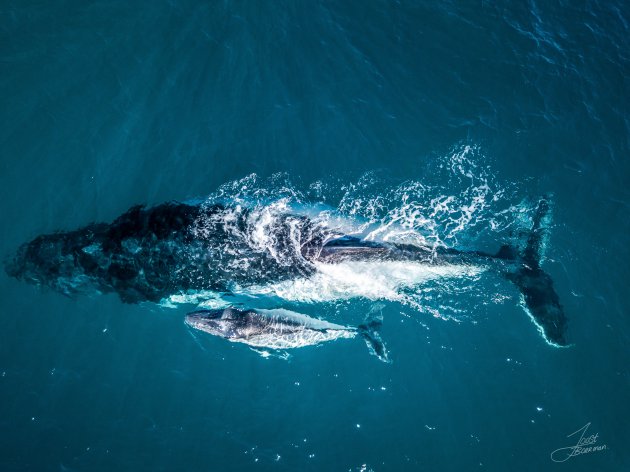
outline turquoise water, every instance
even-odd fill
[[[515,287],[491,274],[432,282],[395,294],[379,292],[387,280],[375,270],[353,285],[365,289],[351,298],[330,295],[330,285],[312,285],[307,293],[263,300],[338,323],[357,324],[375,306],[384,313],[383,335],[392,363],[380,363],[359,340],[342,340],[292,351],[288,359],[262,357],[244,346],[189,330],[183,321],[192,304],[124,304],[114,295],[68,297],[0,275],[0,467],[4,470],[352,470],[627,470],[630,466],[629,308],[626,296],[629,279],[630,178],[630,11],[624,2],[219,2],[62,2],[3,1],[0,7],[0,144],[1,257],[10,257],[19,245],[38,235],[113,219],[138,203],[224,199],[270,208],[283,203],[310,213],[326,211],[349,227],[385,231],[389,237],[421,236],[450,247],[487,249],[516,236],[531,218],[532,202],[549,193],[554,205],[544,268],[551,275],[567,315],[569,348],[548,346],[521,307]],[[601,450],[553,463],[551,452],[578,443],[572,433],[587,424]]]

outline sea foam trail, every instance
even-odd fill
[[[264,285],[259,285],[242,288],[242,293],[252,295],[271,295],[289,301],[310,303],[343,300],[360,297],[372,300],[382,300],[401,301],[405,299],[401,294],[401,290],[415,288],[425,283],[439,279],[470,277],[474,277],[483,272],[483,268],[465,265],[435,266],[412,262],[390,261],[383,262],[372,261],[368,262],[345,262],[337,264],[315,263],[316,272],[313,276]]]

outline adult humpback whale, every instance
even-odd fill
[[[440,247],[436,248],[368,241],[344,235],[305,216],[288,212],[274,215],[246,208],[240,205],[167,203],[150,208],[135,206],[110,224],[96,223],[77,230],[43,235],[21,246],[6,268],[8,274],[30,283],[47,286],[67,295],[89,292],[103,293],[114,292],[126,303],[158,302],[176,294],[194,291],[230,292],[239,288],[316,276],[320,268],[349,262],[356,263],[385,264],[400,261],[427,268],[469,266],[495,269],[517,286],[523,298],[524,306],[548,342],[565,346],[566,319],[551,279],[540,266],[543,237],[545,233],[544,221],[549,212],[549,202],[543,198],[538,205],[530,234],[523,248],[505,245],[495,254]]]

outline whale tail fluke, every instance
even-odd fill
[[[391,362],[388,357],[388,353],[384,343],[380,335],[380,331],[383,321],[383,317],[381,307],[377,306],[370,311],[367,316],[364,323],[357,327],[358,332],[364,340],[371,354],[375,355],[380,360],[387,363]]]
[[[520,292],[522,305],[548,343],[557,346],[566,346],[565,332],[567,325],[565,314],[553,285],[551,277],[541,268],[548,231],[551,213],[549,198],[545,197],[539,201],[533,220],[532,228],[528,235],[525,246],[520,251],[512,246],[503,246],[495,256],[498,258],[517,262],[517,269],[506,273],[506,277],[516,285]]]

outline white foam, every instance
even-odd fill
[[[228,301],[222,299],[220,294],[216,292],[207,290],[189,290],[191,291],[182,292],[172,295],[167,298],[161,300],[160,305],[166,308],[175,308],[181,304],[194,304],[200,307],[210,309],[216,309],[225,308],[231,305]]]
[[[359,297],[375,300],[381,299],[402,301],[400,291],[406,288],[411,288],[436,279],[449,278],[473,277],[484,271],[482,267],[466,265],[432,265],[410,262],[388,261],[386,262],[347,262],[336,264],[315,263],[317,271],[313,276],[264,285],[253,286],[242,289],[245,294],[256,295],[273,295],[289,301],[312,302],[342,300]]]
[[[486,268],[466,265],[432,265],[415,262],[348,262],[337,264],[317,263],[315,274],[285,281],[249,286],[245,276],[239,279],[240,286],[234,284],[228,273],[252,274],[251,280],[265,280],[267,274],[259,271],[255,263],[260,255],[269,256],[282,267],[309,263],[302,258],[301,247],[308,239],[303,222],[297,215],[306,216],[312,224],[307,227],[323,228],[329,239],[345,235],[353,235],[365,240],[428,247],[477,247],[478,240],[488,247],[507,239],[507,230],[531,225],[527,218],[532,208],[509,204],[515,197],[516,186],[499,182],[478,145],[459,144],[446,155],[441,156],[416,179],[396,182],[380,178],[377,172],[369,172],[355,182],[336,180],[314,182],[305,193],[292,184],[288,176],[279,173],[265,180],[253,174],[242,179],[225,184],[207,199],[208,203],[218,202],[226,205],[225,210],[214,215],[212,221],[199,221],[194,233],[197,238],[211,237],[212,228],[219,224],[229,236],[219,251],[224,257],[221,263],[227,268],[226,282],[233,297],[257,297],[256,304],[265,303],[269,306],[280,298],[288,301],[311,302],[345,300],[357,297],[369,299],[397,301],[441,317],[457,311],[446,295],[439,299],[440,293],[449,294],[460,284],[440,283],[441,279],[474,278]],[[209,308],[220,308],[227,305],[216,292],[176,294],[165,301],[166,305],[203,302]],[[439,287],[422,286],[437,280]]]

